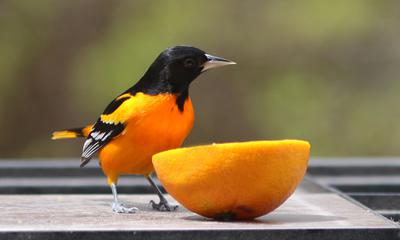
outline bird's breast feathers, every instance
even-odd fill
[[[100,120],[103,123],[116,126],[120,124],[124,124],[124,129],[110,144],[136,145],[140,142],[146,144],[158,146],[165,145],[180,145],[189,133],[193,125],[194,117],[193,107],[190,98],[187,98],[184,104],[183,112],[176,103],[178,96],[174,94],[164,94],[150,95],[141,93],[137,93],[133,96],[131,96],[119,105],[113,113],[101,115]],[[115,100],[129,97],[125,93]]]
[[[177,103],[178,95],[169,93],[152,95],[139,92],[134,95],[127,93],[120,96],[110,103],[94,125],[84,145],[81,160],[81,166],[85,165],[97,151],[106,146],[112,146],[125,149],[128,147],[140,147],[140,145],[149,144],[157,148],[162,145],[171,146],[179,145],[186,137],[189,133],[193,125],[194,115],[191,100],[187,96],[182,109]]]
[[[117,98],[114,102],[118,102],[119,100],[123,100],[116,108],[113,112],[108,113],[107,111],[100,116],[100,120],[104,123],[109,124],[123,124],[126,126],[139,124],[141,122],[150,120],[152,122],[150,128],[155,127],[166,122],[175,122],[175,124],[182,124],[185,122],[192,122],[194,117],[192,104],[189,97],[186,99],[183,110],[182,112],[176,103],[177,95],[173,94],[164,94],[150,95],[141,93],[137,93],[133,96],[129,94],[124,94]]]
[[[170,94],[146,95],[140,94],[126,100],[112,115],[101,115],[101,121],[118,124],[124,123],[124,128],[122,132],[100,150],[100,159],[103,170],[109,175],[113,175],[122,173],[137,174],[147,174],[152,171],[151,156],[158,152],[178,147],[181,145],[190,132],[193,125],[194,117],[192,104],[189,97],[185,102],[183,111],[181,111],[176,103],[177,96]]]

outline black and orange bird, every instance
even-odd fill
[[[117,200],[117,185],[119,175],[136,174],[144,175],[155,190],[160,199],[160,203],[150,202],[153,208],[160,211],[174,211],[177,206],[169,205],[162,193],[150,176],[154,170],[152,163],[152,155],[162,151],[180,147],[192,128],[194,120],[194,112],[191,100],[189,96],[189,87],[192,81],[202,73],[210,69],[235,63],[226,59],[210,55],[195,47],[183,46],[176,46],[167,49],[160,54],[151,65],[140,80],[133,86],[115,98],[105,109],[95,123],[82,128],[77,128],[54,132],[52,139],[73,138],[82,137],[86,138],[83,147],[80,166],[84,167],[98,151],[100,165],[108,180],[114,199],[112,206],[113,211],[119,213],[131,213],[138,210],[134,207],[126,207]]]

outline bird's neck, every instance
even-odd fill
[[[178,84],[180,83],[175,84],[170,82],[170,81],[163,79],[158,79],[148,78],[144,75],[134,86],[127,90],[128,93],[134,94],[138,92],[142,92],[146,94],[153,95],[155,95],[163,93],[168,93],[180,95],[187,95],[189,84]]]
[[[189,93],[188,88],[186,90],[177,96],[176,103],[180,111],[183,112],[184,110],[184,106],[186,101],[189,97]]]
[[[162,74],[153,74],[148,71],[136,84],[125,92],[134,95],[139,92],[150,95],[167,94],[172,94],[176,96],[176,103],[181,112],[184,110],[184,105],[189,96],[189,84],[173,84],[172,81]]]

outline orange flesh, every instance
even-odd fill
[[[296,140],[284,140],[280,141],[259,141],[240,143],[217,144],[197,147],[176,149],[160,153],[153,156],[153,163],[158,176],[163,185],[170,194],[185,207],[190,210],[206,217],[221,219],[250,219],[258,217],[272,211],[280,205],[293,193],[305,174],[309,157],[310,147],[308,142]]]

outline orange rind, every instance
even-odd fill
[[[176,149],[159,153],[153,156],[153,164],[158,177],[168,193],[189,210],[205,217],[223,220],[244,220],[256,218],[272,211],[281,205],[295,190],[304,176],[306,171],[310,152],[310,145],[307,141],[295,140],[281,140],[277,141],[253,141],[249,142],[216,144]]]

